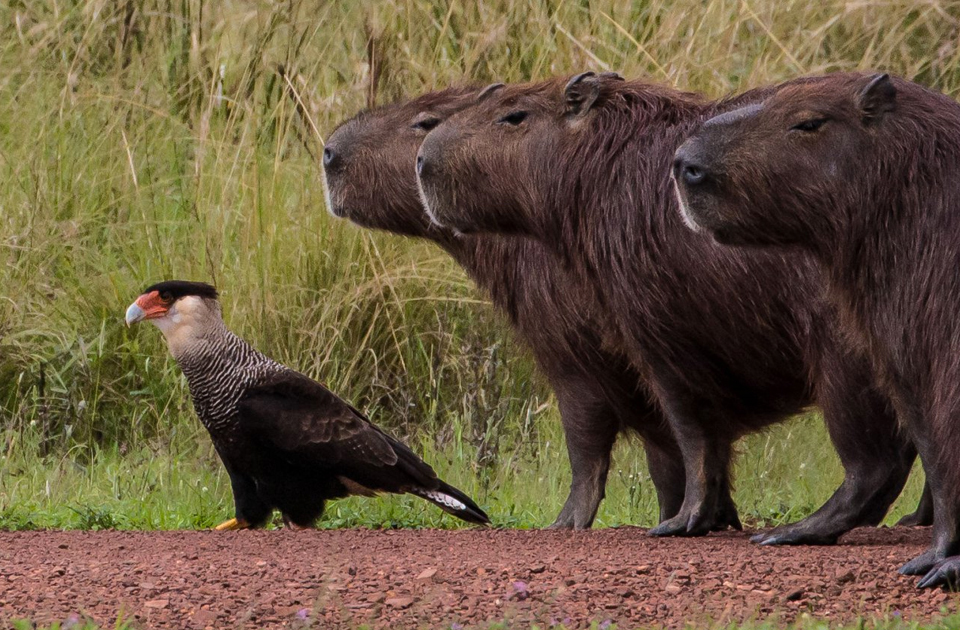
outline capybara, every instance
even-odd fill
[[[960,248],[960,105],[950,98],[905,80],[882,75],[846,73],[824,76],[787,88],[752,108],[737,110],[711,120],[677,152],[675,170],[687,220],[725,243],[789,246],[810,252],[823,267],[829,295],[841,312],[842,322],[867,356],[921,456],[935,502],[932,548],[900,569],[904,574],[925,574],[919,586],[956,584],[960,575],[960,370],[960,275],[957,271],[957,253]]]
[[[415,170],[416,151],[428,131],[455,112],[476,102],[480,90],[465,88],[428,93],[409,101],[366,111],[341,124],[328,139],[324,150],[325,180],[331,212],[363,226],[431,240],[451,254],[508,318],[520,338],[526,342],[557,396],[572,470],[571,491],[553,527],[584,529],[591,526],[604,492],[613,444],[619,432],[630,429],[641,435],[659,502],[661,520],[674,516],[681,506],[685,484],[682,457],[664,416],[641,386],[642,378],[621,355],[603,348],[590,307],[562,271],[554,255],[531,239],[460,236],[429,223],[418,195]],[[729,508],[729,524],[735,524],[736,512],[726,488],[721,503]]]
[[[682,226],[669,175],[675,147],[706,115],[735,103],[713,103],[669,88],[586,73],[570,79],[501,87],[436,127],[421,144],[417,160],[420,189],[433,219],[462,233],[496,232],[534,238],[553,249],[603,305],[605,342],[621,344],[666,413],[683,452],[687,484],[680,513],[651,531],[656,535],[696,535],[716,528],[714,499],[726,479],[733,442],[741,436],[819,404],[846,471],[844,483],[822,508],[806,519],[757,537],[764,544],[831,543],[854,526],[879,523],[906,480],[916,449],[899,431],[895,413],[876,387],[866,359],[839,342],[834,316],[823,297],[817,264],[805,256],[766,252],[740,252],[716,245],[708,236],[694,234]]]

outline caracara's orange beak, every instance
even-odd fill
[[[127,326],[140,321],[159,318],[164,316],[167,312],[168,308],[160,298],[158,290],[138,296],[136,301],[127,309],[125,319]]]

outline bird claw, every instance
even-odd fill
[[[250,527],[249,523],[241,519],[232,518],[218,525],[213,529],[216,531],[231,531],[245,529]]]

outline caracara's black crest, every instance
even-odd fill
[[[184,297],[193,295],[205,298],[218,299],[218,293],[215,287],[207,283],[176,280],[171,280],[154,284],[144,290],[144,295],[153,291],[161,293],[168,293],[176,300]]]

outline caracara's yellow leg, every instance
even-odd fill
[[[229,531],[245,529],[250,527],[249,523],[241,519],[241,520],[233,518],[220,524],[213,529],[216,531]]]

